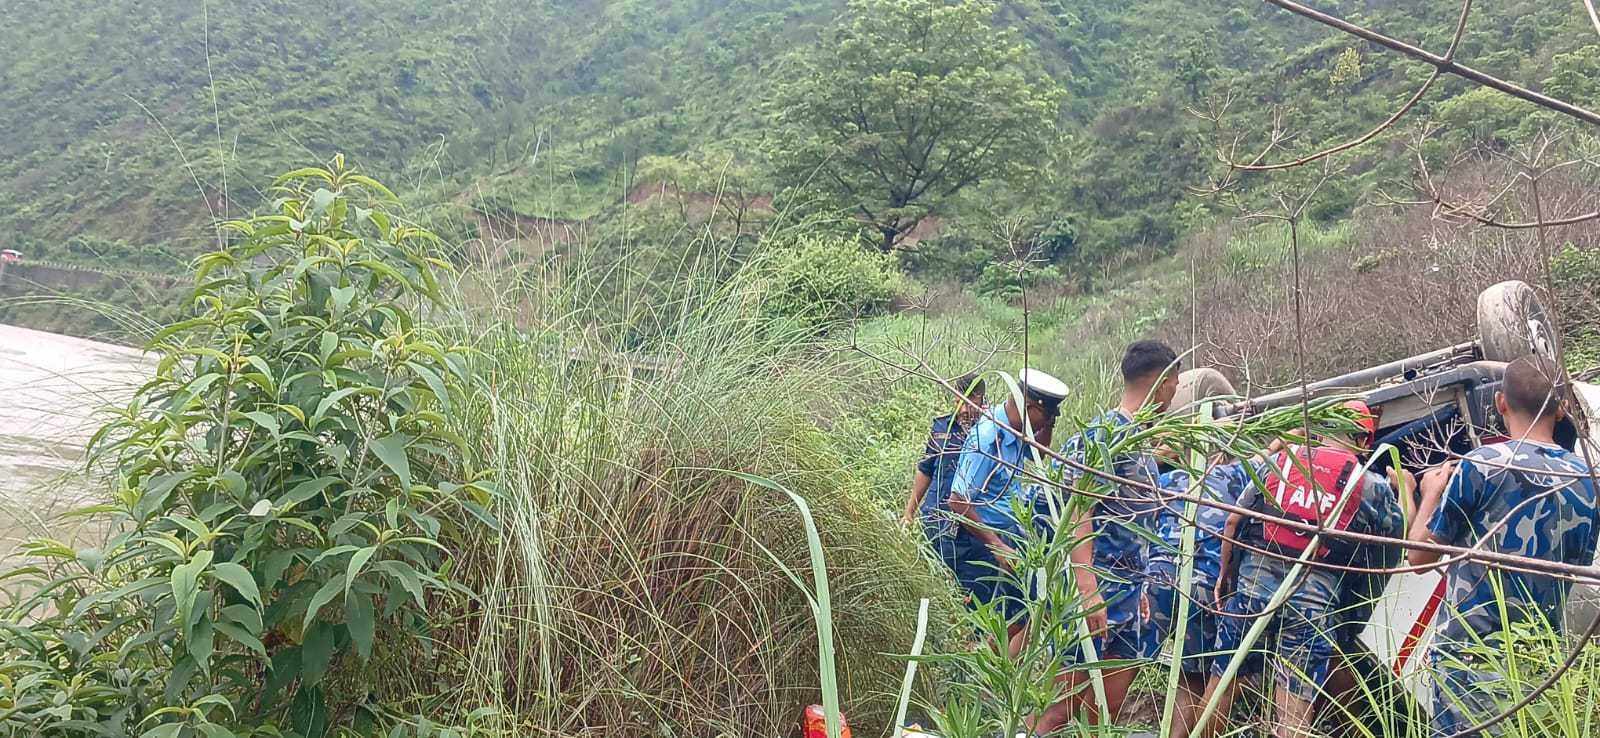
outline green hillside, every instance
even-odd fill
[[[1095,464],[1159,451],[1205,486],[1220,459],[1247,459],[1354,427],[1347,407],[1283,408],[1225,424],[1144,408],[1136,434],[1089,429],[1123,385],[1118,359],[1132,340],[1156,337],[1181,348],[1183,365],[1221,370],[1245,398],[1475,339],[1479,292],[1511,278],[1540,290],[1574,376],[1600,377],[1600,217],[1590,218],[1600,151],[1589,134],[1502,94],[1440,76],[1399,126],[1324,164],[1245,174],[1227,161],[1291,162],[1371,129],[1420,89],[1432,70],[1262,3],[1209,0],[346,0],[338,2],[65,0],[10,8],[0,43],[0,248],[25,251],[0,262],[0,322],[146,345],[156,364],[149,382],[116,397],[78,472],[0,498],[0,522],[97,545],[1,540],[0,613],[0,736],[260,737],[789,736],[807,704],[847,714],[858,737],[914,722],[953,738],[1052,732],[1031,721],[1079,679],[1059,679],[1103,599],[1072,577],[1081,526],[1032,526],[1028,506],[993,553],[1028,612],[1012,621],[995,606],[961,607],[962,591],[927,551],[907,482],[953,390],[929,379],[985,371],[991,402],[1017,388],[995,374],[1039,367],[1068,385],[1060,424],[1035,436]],[[1600,103],[1600,41],[1578,4],[1515,0],[1474,9],[1455,59],[1586,106]],[[1517,627],[1488,669],[1540,687],[1508,735],[1594,738],[1599,699],[1600,646],[1588,644],[1575,671],[1552,631]],[[1462,7],[1450,2],[1319,0],[1320,8],[1440,52]],[[1058,524],[1126,494],[1128,481],[1028,463]],[[1135,681],[1130,711],[1082,734],[1154,729],[1173,715],[1185,681],[1152,669]],[[1376,688],[1331,693],[1322,714],[1372,709],[1392,737],[1425,732]],[[1299,729],[1257,712],[1291,705],[1250,697],[1220,716],[1253,733]],[[1528,562],[1478,547],[1445,549],[1456,563],[1525,569]],[[1413,183],[1418,161],[1449,191],[1421,201]],[[12,435],[30,450],[53,407]],[[1521,225],[1482,228],[1483,212]],[[1237,668],[1252,646],[1222,656]]]
[[[485,201],[529,217],[588,218],[620,200],[639,157],[716,148],[760,167],[767,89],[845,4],[833,0],[486,2],[352,0],[310,5],[253,0],[225,3],[66,0],[15,7],[0,37],[0,183],[0,228],[8,245],[45,257],[171,266],[207,243],[195,226],[257,205],[266,175],[339,152],[427,203]],[[1051,174],[1026,195],[1032,206],[1075,224],[1078,250],[1098,260],[1132,247],[1167,249],[1198,217],[1184,189],[1202,180],[1212,161],[1205,126],[1187,110],[1229,93],[1240,125],[1261,132],[1273,107],[1285,106],[1302,148],[1373,125],[1420,83],[1427,69],[1355,43],[1264,4],[1162,0],[1028,1],[1003,3],[997,17],[1029,38],[1044,66],[1066,89],[1059,149],[1039,152]],[[1548,3],[1522,2],[1477,9],[1459,59],[1538,87],[1577,62],[1565,53],[1595,40],[1580,14]],[[1445,3],[1346,2],[1326,8],[1440,49],[1458,10]],[[1364,174],[1346,182],[1319,211],[1335,218],[1392,168],[1357,166]],[[1478,129],[1521,116],[1496,99],[1454,114]],[[1447,79],[1418,106],[1419,119],[1449,112],[1465,85]],[[775,192],[791,182],[764,181]]]
[[[433,192],[460,191],[471,178],[514,170],[595,189],[641,153],[678,151],[694,140],[752,130],[747,83],[775,49],[790,47],[803,31],[791,21],[806,16],[805,3],[342,2],[311,5],[253,0],[233,4],[123,2],[34,3],[13,10],[0,40],[0,192],[0,225],[13,245],[48,254],[64,254],[72,238],[84,242],[71,252],[141,256],[107,242],[166,247],[173,254],[194,253],[194,224],[256,205],[266,176],[339,151],[392,182]],[[554,216],[582,215],[590,203],[575,205],[546,204]]]

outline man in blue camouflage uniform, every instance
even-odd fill
[[[1196,504],[1194,519],[1193,570],[1182,650],[1180,686],[1182,690],[1172,725],[1171,736],[1187,736],[1200,711],[1214,647],[1217,619],[1210,609],[1215,583],[1221,571],[1222,533],[1229,514],[1225,509]],[[1174,498],[1159,512],[1156,531],[1159,540],[1150,546],[1145,569],[1144,593],[1147,624],[1144,634],[1143,656],[1154,659],[1169,636],[1175,636],[1175,625],[1181,599],[1179,561],[1188,503]],[[1232,462],[1213,465],[1205,471],[1201,485],[1195,486],[1189,471],[1177,468],[1161,477],[1161,486],[1176,493],[1196,494],[1213,501],[1232,505],[1252,483],[1241,462]]]
[[[966,401],[960,403],[955,412],[934,418],[924,452],[917,465],[912,487],[904,513],[903,522],[908,526],[919,520],[929,546],[937,558],[954,573],[959,565],[955,557],[956,523],[948,510],[947,501],[963,447],[969,432],[981,416],[984,399],[984,384],[977,374],[969,374],[956,379],[953,385],[966,393]]]
[[[1430,470],[1422,479],[1410,539],[1579,565],[1593,563],[1600,523],[1591,471],[1583,459],[1555,444],[1555,427],[1564,415],[1562,375],[1552,362],[1530,355],[1509,364],[1496,403],[1511,441],[1480,447],[1455,464]],[[1507,706],[1501,679],[1482,647],[1497,649],[1497,640],[1521,624],[1533,624],[1536,631],[1562,632],[1570,583],[1547,575],[1496,570],[1476,561],[1457,561],[1446,567],[1446,598],[1434,619],[1430,658],[1434,671],[1433,734],[1441,736],[1464,732]],[[1410,563],[1420,566],[1437,562],[1439,553],[1414,549],[1407,552]]]
[[[1260,523],[1236,513],[1230,515],[1221,540],[1222,569],[1215,586],[1215,598],[1224,613],[1218,620],[1215,651],[1232,655],[1257,617],[1272,617],[1265,643],[1258,643],[1248,652],[1232,682],[1221,684],[1229,658],[1214,659],[1205,700],[1217,699],[1216,717],[1202,730],[1202,735],[1217,735],[1241,685],[1240,678],[1264,672],[1267,653],[1273,653],[1274,698],[1277,708],[1275,723],[1282,735],[1302,735],[1310,728],[1313,707],[1328,678],[1332,665],[1340,575],[1337,570],[1307,565],[1280,610],[1267,615],[1268,604],[1293,567],[1296,556],[1283,552],[1269,554],[1247,548],[1238,554],[1237,577],[1231,565],[1236,549],[1232,540],[1244,540],[1259,548],[1267,546],[1259,531]],[[1398,537],[1404,532],[1398,499],[1390,481],[1370,471],[1362,474],[1360,502],[1346,529],[1351,532]],[[1364,432],[1361,438],[1329,436],[1327,441],[1359,453],[1368,448],[1376,421],[1362,403],[1352,403],[1361,418]],[[1238,506],[1268,515],[1281,515],[1260,485],[1252,482],[1238,500]],[[1320,561],[1343,564],[1351,560],[1357,547],[1346,541],[1324,539],[1321,545],[1327,549]],[[1265,461],[1255,467],[1255,479],[1266,480],[1274,472]]]
[[[1062,452],[1065,457],[1129,480],[1133,484],[1090,484],[1090,491],[1103,496],[1095,501],[1086,518],[1073,522],[1076,534],[1086,539],[1072,554],[1082,603],[1100,659],[1135,659],[1143,657],[1142,619],[1139,613],[1148,541],[1165,498],[1158,490],[1159,470],[1154,455],[1146,451],[1107,453],[1138,429],[1133,420],[1149,407],[1164,413],[1176,392],[1180,363],[1174,350],[1159,341],[1140,341],[1129,345],[1120,363],[1124,385],[1118,407],[1106,412],[1065,443]],[[1099,717],[1092,690],[1084,689],[1049,708],[1036,719],[1031,731],[1042,736],[1068,722],[1075,712],[1094,723]],[[1103,675],[1107,707],[1115,720],[1138,669],[1129,666]],[[1071,486],[1081,475],[1069,467],[1062,478]],[[1037,500],[1034,505],[1037,511],[1045,501]]]
[[[989,406],[967,437],[953,479],[946,505],[957,525],[954,532],[953,557],[957,581],[971,596],[974,603],[991,603],[1010,619],[1022,611],[1021,593],[999,574],[1010,570],[1014,540],[1021,532],[1019,518],[1012,510],[1012,501],[1019,497],[1022,487],[1021,471],[1030,451],[1022,438],[1025,427],[1037,434],[1047,434],[1059,416],[1059,406],[1067,388],[1052,376],[1033,369],[1024,369],[1018,376],[1023,402],[1021,407],[1013,396],[1002,405]],[[1013,622],[1012,631],[1020,630],[1021,622]]]

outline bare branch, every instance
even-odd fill
[[[1593,211],[1578,215],[1546,221],[1518,222],[1503,221],[1475,212],[1470,205],[1447,202],[1437,198],[1433,201],[1440,216],[1446,218],[1461,216],[1486,226],[1510,230],[1537,229],[1543,227],[1572,225],[1600,219],[1600,211]]]
[[[1567,102],[1555,99],[1458,63],[1415,46],[1290,0],[1265,0],[1267,3],[1431,65],[1440,71],[1462,77],[1478,84],[1591,124],[1600,125],[1600,114]]]
[[[1435,68],[1428,78],[1407,101],[1388,118],[1362,136],[1291,161],[1268,164],[1232,164],[1235,168],[1247,171],[1272,171],[1298,167],[1363,145],[1393,126],[1420,101],[1442,74],[1441,68]],[[1472,0],[1464,0],[1454,35],[1443,58],[1447,60],[1452,59],[1464,34],[1471,8]]]

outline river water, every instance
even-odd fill
[[[98,497],[103,489],[82,473],[84,446],[105,418],[104,408],[124,404],[154,368],[154,361],[137,349],[0,324],[0,559],[6,558],[22,540],[38,535],[47,527],[52,535],[70,539],[79,537],[69,524],[59,520],[59,514]]]

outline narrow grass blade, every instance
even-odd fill
[[[819,646],[819,677],[828,734],[829,738],[839,738],[841,731],[841,718],[835,662],[831,600],[823,548],[810,508],[805,499],[772,480],[742,472],[731,470],[718,470],[743,481],[788,495],[798,510],[806,529],[815,589],[811,602],[816,622]]]
[[[1163,737],[1170,735],[1180,686],[1189,613],[1191,608],[1190,596],[1193,588],[1198,505],[1194,499],[1185,503],[1184,520],[1188,522],[1183,528],[1180,558],[1182,563],[1179,575],[1177,603],[1173,633],[1172,662],[1163,708],[1159,735]],[[1204,475],[1192,480],[1189,494],[1204,494]],[[1201,460],[1193,460],[1197,464],[1205,463]]]
[[[918,665],[917,659],[921,654],[925,639],[928,618],[929,602],[928,598],[922,598],[919,607],[916,634],[911,648],[898,702],[894,724],[894,738],[903,736],[905,729],[904,724]]]

